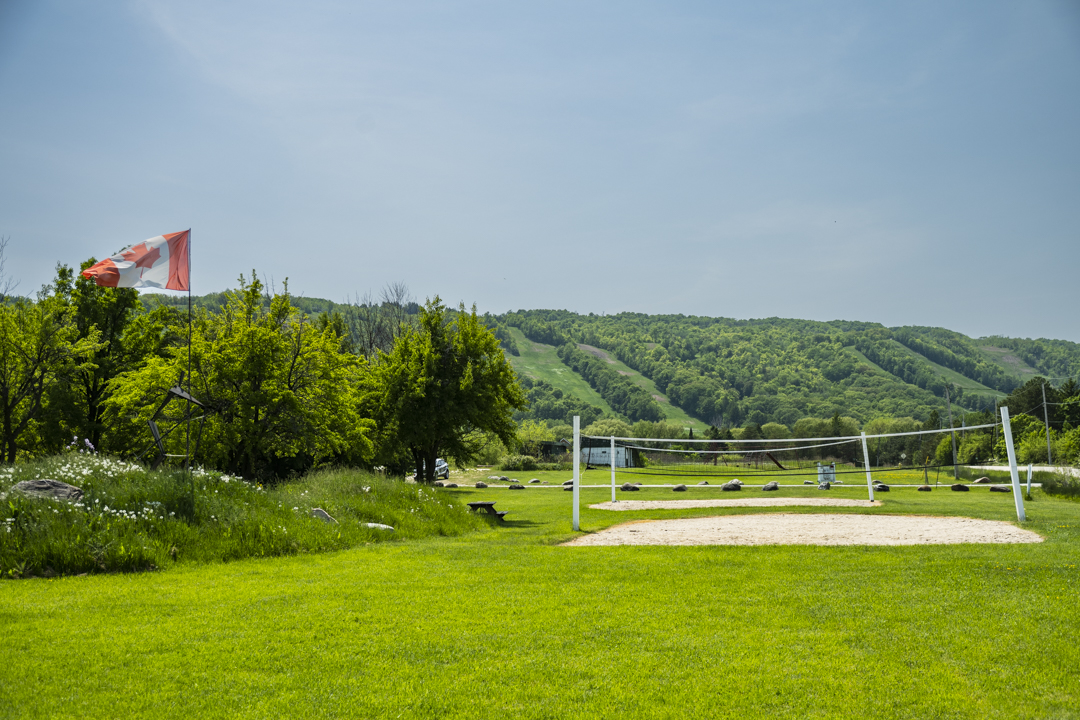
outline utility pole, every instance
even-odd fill
[[[958,479],[957,462],[957,452],[954,427],[953,426],[953,418],[951,410],[951,402],[948,384],[945,388],[948,409],[951,439],[953,468],[954,480]]]
[[[1042,390],[1044,413],[1044,421],[1046,430],[1046,434],[1048,457],[1048,464],[1052,464],[1050,432],[1048,420],[1048,408],[1045,391],[1046,386],[1044,381],[1042,384]]]

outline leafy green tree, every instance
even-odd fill
[[[546,423],[534,420],[524,420],[517,428],[517,438],[522,454],[538,456],[542,442],[555,440],[555,436]]]
[[[43,401],[48,390],[56,384],[72,381],[79,373],[91,368],[90,359],[98,345],[99,333],[95,330],[80,338],[74,320],[74,311],[46,287],[35,302],[24,299],[0,305],[0,437],[4,461],[13,463],[20,454],[31,454],[40,436]]]
[[[286,283],[284,294],[274,294],[267,307],[263,302],[263,285],[254,275],[250,283],[241,276],[238,290],[226,293],[226,303],[219,314],[200,309],[194,319],[190,381],[193,395],[210,409],[197,461],[251,478],[272,478],[303,471],[317,464],[331,461],[361,463],[373,456],[373,422],[360,416],[367,367],[363,358],[343,351],[334,327],[317,328],[291,303]],[[170,349],[168,358],[152,357],[139,368],[123,374],[111,383],[112,396],[107,401],[111,419],[149,442],[146,423],[169,387],[178,383],[187,366],[187,348],[179,344]],[[171,453],[183,453],[186,441],[179,431],[169,438]],[[179,410],[184,403],[173,402]]]
[[[59,265],[53,287],[58,300],[69,307],[79,340],[98,336],[100,341],[90,363],[85,363],[69,382],[52,384],[46,394],[44,443],[52,451],[59,451],[58,445],[70,441],[73,435],[87,439],[98,449],[120,451],[127,449],[128,437],[111,435],[104,419],[105,403],[109,393],[109,383],[120,374],[137,368],[150,355],[162,355],[166,347],[175,341],[181,318],[175,307],[160,306],[144,314],[137,290],[129,288],[98,287],[94,280],[75,273],[66,265]],[[92,257],[81,265],[82,270],[96,263]]]
[[[583,435],[588,435],[602,437],[631,437],[632,430],[631,426],[624,422],[615,418],[603,418],[590,424],[581,431]]]
[[[437,295],[420,309],[416,325],[405,329],[388,353],[377,355],[373,376],[383,453],[396,457],[403,449],[411,458],[419,479],[433,482],[436,458],[443,455],[461,465],[476,457],[483,433],[492,433],[509,447],[514,447],[517,429],[512,417],[513,411],[525,407],[525,397],[514,372],[493,334],[484,325],[474,309],[468,313],[462,304],[453,320]]]

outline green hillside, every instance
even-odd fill
[[[606,414],[614,416],[614,412],[608,403],[579,375],[565,365],[558,356],[554,346],[528,340],[522,333],[520,329],[511,327],[510,330],[518,355],[506,354],[517,374],[546,382],[564,393],[578,398],[603,410]]]
[[[888,328],[876,323],[840,321],[824,322],[776,318],[745,320],[674,315],[659,316],[630,313],[606,316],[580,315],[566,311],[538,310],[507,313],[496,318],[533,341],[558,348],[557,354],[615,408],[622,387],[583,362],[578,352],[582,350],[655,398],[666,418],[685,421],[670,413],[673,408],[702,423],[718,425],[777,422],[790,425],[802,417],[828,417],[837,412],[864,421],[880,416],[910,416],[924,421],[935,412],[945,415],[947,394],[956,410],[985,410],[1036,373],[1060,378],[1080,374],[1080,345],[1063,341],[998,338],[974,339],[943,328],[923,327]]]

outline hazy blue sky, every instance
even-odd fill
[[[341,300],[400,279],[420,298],[436,294],[494,312],[523,308],[856,320],[945,326],[975,336],[995,333],[1080,340],[1080,3],[1075,0],[944,2],[442,2],[213,2],[205,1],[0,2],[0,235],[9,237],[8,270],[26,293],[49,281],[57,261],[73,265],[161,233],[192,227],[194,292],[222,290],[253,268],[304,295]]]

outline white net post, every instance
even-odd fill
[[[1030,500],[1031,487],[1033,471],[1033,467],[1032,464],[1029,464],[1027,470],[1027,479],[1026,492]]]
[[[1022,522],[1026,520],[1018,473],[1017,464],[1011,429],[1008,407],[1001,407],[1002,426],[1004,435],[1009,463],[1014,499],[1018,520]]]
[[[580,417],[575,415],[573,418],[573,451],[574,455],[573,460],[573,531],[579,531],[580,527],[579,516],[580,476]]]
[[[617,502],[616,495],[615,479],[616,471],[616,463],[615,456],[616,448],[614,436],[611,436],[610,443],[610,457],[611,479],[611,502]]]
[[[869,455],[867,441],[865,432],[861,432],[861,439],[864,458],[864,464],[866,475],[870,503],[874,501],[874,493]]]

